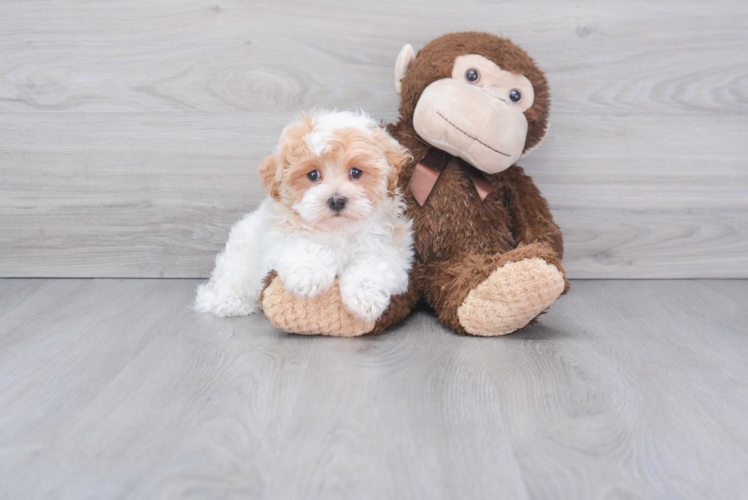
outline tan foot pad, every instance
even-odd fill
[[[276,276],[271,283],[264,291],[262,301],[262,308],[266,316],[275,327],[289,333],[312,335],[318,334],[332,336],[350,337],[363,335],[372,331],[375,325],[375,321],[364,322],[357,319],[344,309],[340,296],[339,282],[337,278],[329,291],[311,299],[300,299],[287,290],[280,279]]]
[[[469,334],[481,336],[494,336],[508,334],[525,326],[534,318],[553,303],[563,293],[565,282],[562,274],[556,267],[537,257],[511,262],[498,269],[487,279],[470,292],[457,311],[459,322]]]

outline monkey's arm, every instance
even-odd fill
[[[526,175],[521,167],[513,166],[506,170],[500,180],[510,216],[512,221],[512,230],[518,246],[526,245],[536,242],[547,243],[555,251],[559,258],[563,258],[563,238],[559,228],[554,221],[546,201],[530,177]]]

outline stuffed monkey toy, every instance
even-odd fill
[[[396,61],[395,84],[401,98],[399,121],[388,128],[394,137],[412,152],[414,160],[403,167],[398,183],[407,206],[406,213],[413,221],[416,256],[407,293],[392,297],[388,308],[378,320],[366,323],[356,320],[342,308],[338,286],[311,301],[300,300],[287,291],[277,276],[269,275],[261,301],[265,314],[275,326],[288,332],[351,336],[380,332],[404,319],[419,300],[424,299],[435,311],[440,321],[458,333],[483,336],[504,335],[529,325],[570,287],[561,264],[563,249],[562,236],[539,189],[516,162],[537,147],[547,134],[550,99],[546,78],[527,53],[508,40],[487,33],[467,32],[447,34],[430,42],[416,55],[411,45],[404,45]]]

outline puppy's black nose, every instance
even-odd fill
[[[345,207],[346,202],[346,198],[338,195],[334,195],[329,198],[327,202],[330,209],[334,211],[334,212],[338,212],[342,211]]]

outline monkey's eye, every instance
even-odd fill
[[[472,83],[476,83],[480,78],[480,74],[478,70],[473,68],[467,70],[465,74],[465,78],[470,82]]]
[[[509,93],[509,96],[510,100],[516,103],[520,101],[522,97],[520,92],[516,89],[512,89]]]
[[[320,174],[319,170],[313,170],[307,174],[308,179],[313,182],[315,182],[320,179],[321,174]]]
[[[351,168],[349,173],[350,173],[351,178],[356,179],[362,178],[361,177],[363,173],[362,171],[354,167],[355,168]]]

